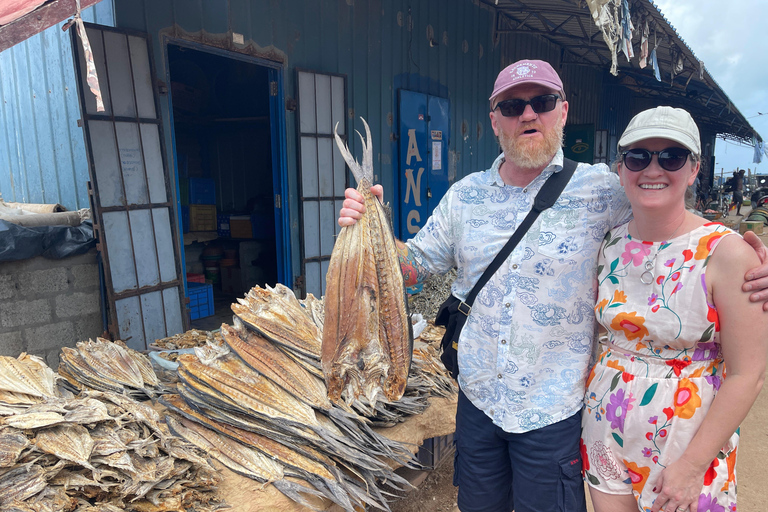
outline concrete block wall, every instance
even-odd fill
[[[76,342],[99,336],[103,332],[97,259],[97,251],[93,249],[87,253],[60,260],[38,257],[26,260],[0,263],[0,355],[17,357],[22,351],[43,357],[52,369],[58,369],[60,347],[74,347]]]

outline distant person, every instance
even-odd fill
[[[632,119],[620,140],[619,176],[633,211],[633,220],[608,232],[599,251],[596,319],[608,332],[609,338],[587,380],[581,448],[585,475],[596,512],[723,512],[736,510],[736,456],[740,426],[762,388],[768,354],[768,314],[742,290],[745,273],[760,262],[753,249],[736,232],[686,211],[683,197],[700,170],[700,143],[698,127],[686,110],[662,106],[642,112]]]
[[[736,206],[736,215],[741,217],[740,210],[743,202],[743,198],[744,180],[745,170],[741,169],[734,173],[733,192],[733,202]]]

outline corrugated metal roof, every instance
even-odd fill
[[[635,28],[632,41],[636,56],[629,62],[622,53],[618,57],[618,83],[659,104],[663,102],[689,110],[702,127],[723,137],[750,143],[753,135],[762,140],[673,27],[651,0],[629,0],[629,6]],[[497,10],[495,30],[497,36],[507,33],[525,33],[536,34],[561,47],[561,65],[570,63],[594,65],[606,69],[611,68],[611,53],[595,23],[585,1],[578,0],[476,0]],[[639,68],[640,19],[647,18],[650,27],[649,50],[653,48],[655,39],[662,80],[657,81],[649,64],[643,69]],[[673,78],[671,74],[673,59],[678,52],[682,57],[684,69]]]

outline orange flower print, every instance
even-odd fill
[[[650,473],[650,467],[640,467],[634,462],[623,460],[624,464],[626,465],[633,489],[638,494],[642,493],[644,487],[647,482],[648,477]]]
[[[736,483],[735,465],[736,463],[736,454],[737,448],[735,448],[727,455],[726,460],[728,471],[728,478],[722,490],[727,491],[731,482]]]
[[[634,375],[626,372],[624,367],[618,364],[618,361],[612,360],[607,363],[607,366],[615,369],[621,372],[623,381],[626,383],[634,379]]]
[[[706,235],[699,240],[694,257],[697,260],[701,260],[705,259],[718,243],[720,238],[726,233],[723,232],[713,232]]]
[[[595,309],[596,313],[601,314],[604,307],[609,303],[608,299],[602,299],[595,307]]]
[[[617,290],[614,292],[613,299],[613,303],[626,303],[627,299],[627,297],[625,293],[621,290]]]
[[[674,414],[682,419],[688,419],[692,418],[695,412],[701,405],[701,399],[697,393],[699,389],[694,383],[687,378],[682,378],[679,384],[674,396],[675,407]]]
[[[590,372],[586,381],[585,388],[589,388],[591,382],[595,376],[596,365],[593,365],[593,366]]]
[[[636,312],[621,312],[614,318],[611,324],[611,328],[617,332],[622,330],[625,334],[627,340],[641,339],[649,334],[648,330],[644,325],[645,318],[639,315],[638,317]]]

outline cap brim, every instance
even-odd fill
[[[564,100],[564,94],[563,89],[556,85],[549,82],[539,80],[531,79],[529,80],[521,80],[512,84],[510,84],[497,90],[493,91],[492,95],[489,99],[489,101],[492,101],[502,93],[525,84],[534,84],[542,86],[547,88],[554,92],[562,95]]]
[[[625,133],[619,141],[618,146],[621,148],[625,148],[637,142],[648,139],[657,138],[672,140],[680,144],[691,151],[694,155],[699,155],[701,151],[696,141],[688,134],[684,132],[667,127],[644,127],[633,130],[629,133]]]

